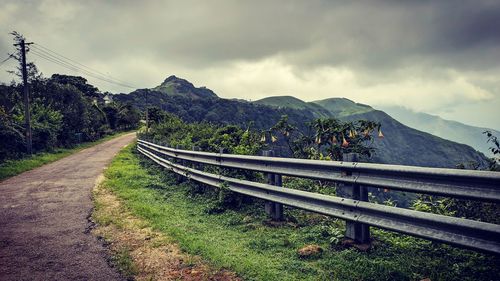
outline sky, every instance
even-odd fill
[[[402,106],[415,111],[429,113],[468,124],[500,129],[500,1],[477,0],[469,1],[330,1],[296,1],[292,0],[274,1],[190,1],[125,1],[2,0],[0,7],[0,61],[13,51],[11,31],[21,32],[27,39],[93,69],[111,76],[137,88],[154,88],[170,75],[185,78],[197,86],[207,86],[221,97],[255,100],[269,96],[290,95],[308,101],[337,97],[344,97],[376,107]],[[28,60],[35,62],[42,73],[47,77],[54,73],[63,73],[85,77],[102,91],[129,93],[133,89],[95,79],[45,60],[33,53],[28,53]],[[0,82],[9,83],[14,77],[5,71],[15,67],[16,61],[10,60],[0,66]]]

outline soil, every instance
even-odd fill
[[[120,274],[107,263],[105,247],[90,232],[91,224],[88,219],[93,207],[91,193],[97,179],[115,155],[126,145],[134,140],[135,132],[115,138],[62,159],[0,182],[0,280],[122,280]]]

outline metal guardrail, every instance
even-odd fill
[[[348,184],[358,184],[418,192],[495,202],[500,202],[500,173],[491,172],[427,168],[374,164],[280,158],[236,155],[190,151],[170,148],[139,140],[138,151],[154,161],[178,174],[208,185],[218,187],[224,185],[235,192],[270,201],[343,219],[347,221],[374,226],[423,238],[496,254],[500,254],[500,225],[428,213],[376,204],[363,201],[324,195],[243,180],[212,174],[178,164],[159,156],[163,155],[176,160],[186,160],[199,163],[308,178],[327,180]]]
[[[416,167],[410,166],[365,163],[315,160],[225,154],[183,150],[158,145],[139,139],[139,143],[155,151],[177,159],[231,168],[236,168],[306,178],[354,184],[428,194],[432,194],[458,198],[469,199],[500,203],[500,173],[495,172],[452,169]],[[349,172],[353,176],[345,176],[343,172]]]

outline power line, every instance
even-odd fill
[[[6,62],[14,56],[10,55],[8,57],[0,62],[0,66],[4,64]]]
[[[127,84],[111,79],[94,72],[87,70],[72,63],[62,58],[45,51],[38,48],[33,48],[31,51],[38,56],[56,63],[62,64],[73,71],[83,73],[87,75],[106,82],[118,85],[124,87],[133,88],[137,88]]]
[[[108,83],[113,84],[124,87],[133,88],[135,88],[134,87],[120,83],[107,79],[90,72],[83,69],[79,68],[76,66],[47,55],[36,51],[35,50],[31,50],[31,54],[32,53],[37,56],[53,63],[78,73],[83,73],[88,76],[95,78]]]
[[[79,69],[86,69],[86,70],[109,80],[115,81],[123,85],[126,85],[131,88],[138,88],[127,85],[128,82],[123,81],[112,76],[108,74],[106,74],[95,69],[87,66],[77,61],[67,57],[44,46],[38,43],[34,43],[33,48],[37,49],[38,51],[42,51],[47,54],[50,53],[52,57],[57,57],[61,60],[63,60],[73,65],[77,64]]]
[[[49,54],[41,52],[35,50],[31,50],[32,53],[38,56],[51,61],[52,62],[64,65],[66,67],[71,68],[71,70],[78,72],[82,72],[86,74],[93,75],[94,75],[94,73],[87,71],[72,64],[58,58]],[[108,79],[107,79],[106,78],[107,82],[112,81]]]

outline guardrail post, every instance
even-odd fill
[[[173,158],[173,162],[176,163],[177,163],[183,166],[186,166],[184,160],[178,160],[177,158]],[[177,174],[177,181],[179,182],[183,182],[184,180],[184,176],[180,174]],[[180,150],[184,148],[180,145],[176,145],[175,149]],[[177,154],[176,155],[177,157]]]
[[[345,236],[359,243],[369,243],[370,239],[369,225],[357,222],[350,221],[346,221],[346,231]],[[339,187],[342,197],[348,198],[361,201],[368,201],[368,194],[367,187],[362,186],[355,184],[340,184]],[[358,153],[349,153],[343,155],[343,161],[350,162],[358,162]],[[346,171],[342,173],[345,176],[352,176],[352,172]]]
[[[193,166],[192,166],[194,169],[201,170],[201,165],[195,162],[192,162]],[[195,151],[200,151],[200,147],[198,146],[192,146],[192,150]]]
[[[268,215],[273,219],[271,220],[279,221],[283,220],[283,205],[279,203],[269,201],[265,203],[265,210]],[[282,176],[278,174],[270,173],[268,173],[267,176],[268,180],[268,184],[277,186],[281,187],[282,185]],[[269,157],[273,157],[274,155],[274,151],[272,150],[267,150],[263,151],[263,156]]]

